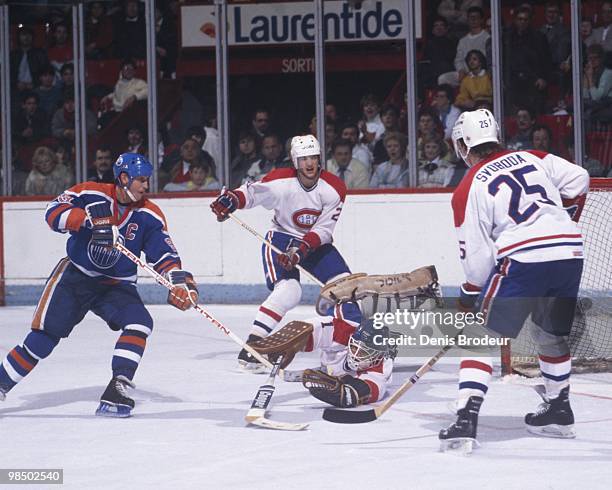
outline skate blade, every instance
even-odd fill
[[[105,402],[101,402],[95,413],[96,416],[108,417],[113,418],[126,418],[131,417],[131,407],[123,405],[113,405]]]
[[[267,369],[266,366],[260,363],[250,363],[243,360],[238,361],[239,366],[239,370],[242,372],[254,374],[260,374],[266,372]]]
[[[472,438],[457,438],[450,440],[440,440],[440,452],[459,454],[460,455],[466,456],[472,453],[474,448],[475,449],[481,446],[476,439]]]
[[[573,425],[567,425],[567,426],[555,424],[551,424],[546,426],[534,426],[526,425],[527,431],[533,434],[544,437],[557,438],[575,438],[576,436],[575,430]]]

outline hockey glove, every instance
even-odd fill
[[[466,282],[461,285],[460,290],[460,296],[458,302],[458,310],[467,313],[472,313],[476,312],[477,308],[477,304],[476,304],[480,294],[481,288],[478,287]]]
[[[167,303],[183,311],[187,310],[193,305],[197,305],[199,294],[196,283],[191,273],[180,269],[173,269],[166,274],[167,279],[172,283],[173,287],[169,292],[167,300]]]
[[[105,248],[113,248],[117,243],[119,235],[118,229],[115,225],[109,201],[91,203],[85,207],[85,211],[91,224],[92,232],[91,242],[95,245],[101,246]]]
[[[238,208],[239,204],[239,199],[237,195],[232,191],[227,191],[219,196],[210,206],[213,212],[217,217],[217,221],[222,222],[228,219],[230,214]]]
[[[278,254],[278,262],[285,270],[290,271],[298,264],[302,262],[311,251],[311,249],[308,244],[300,240],[292,239],[289,244],[284,254]]]
[[[312,396],[331,405],[342,408],[349,408],[368,403],[371,394],[371,390],[368,384],[364,381],[358,378],[348,375],[344,375],[339,377],[330,375],[318,370],[306,369],[303,373],[302,383],[308,389]]]

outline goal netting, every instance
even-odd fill
[[[584,239],[585,261],[572,333],[568,338],[575,371],[612,371],[612,179],[593,179],[579,223]],[[536,347],[529,334],[530,325],[526,324],[518,338],[511,343],[510,351],[502,352],[502,365],[504,373],[508,374],[514,371],[528,375],[535,375],[538,371],[537,353]]]

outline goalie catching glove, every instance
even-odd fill
[[[303,373],[303,386],[308,389],[312,396],[331,405],[342,408],[351,408],[368,403],[371,393],[370,386],[364,381],[351,375],[335,376],[330,375],[318,370],[306,369]]]
[[[300,321],[292,321],[287,324],[272,334],[262,339],[247,344],[252,347],[260,354],[268,355],[269,359],[273,361],[280,355],[284,356],[280,365],[282,370],[292,361],[296,353],[304,350],[313,331],[312,324]]]
[[[89,220],[92,230],[92,235],[91,240],[92,244],[107,248],[113,248],[118,241],[119,233],[108,201],[103,201],[90,204],[85,207],[85,211]]]
[[[166,277],[173,287],[168,294],[167,303],[183,311],[188,310],[193,304],[193,306],[197,305],[199,294],[196,283],[191,273],[180,269],[172,269],[166,275]]]

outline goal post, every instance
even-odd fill
[[[584,239],[584,266],[572,330],[568,338],[574,368],[578,371],[609,371],[612,366],[612,179],[592,179],[583,211],[578,224]],[[516,372],[532,376],[538,367],[536,346],[529,336],[529,319],[518,337],[503,348],[501,353],[502,375]]]

